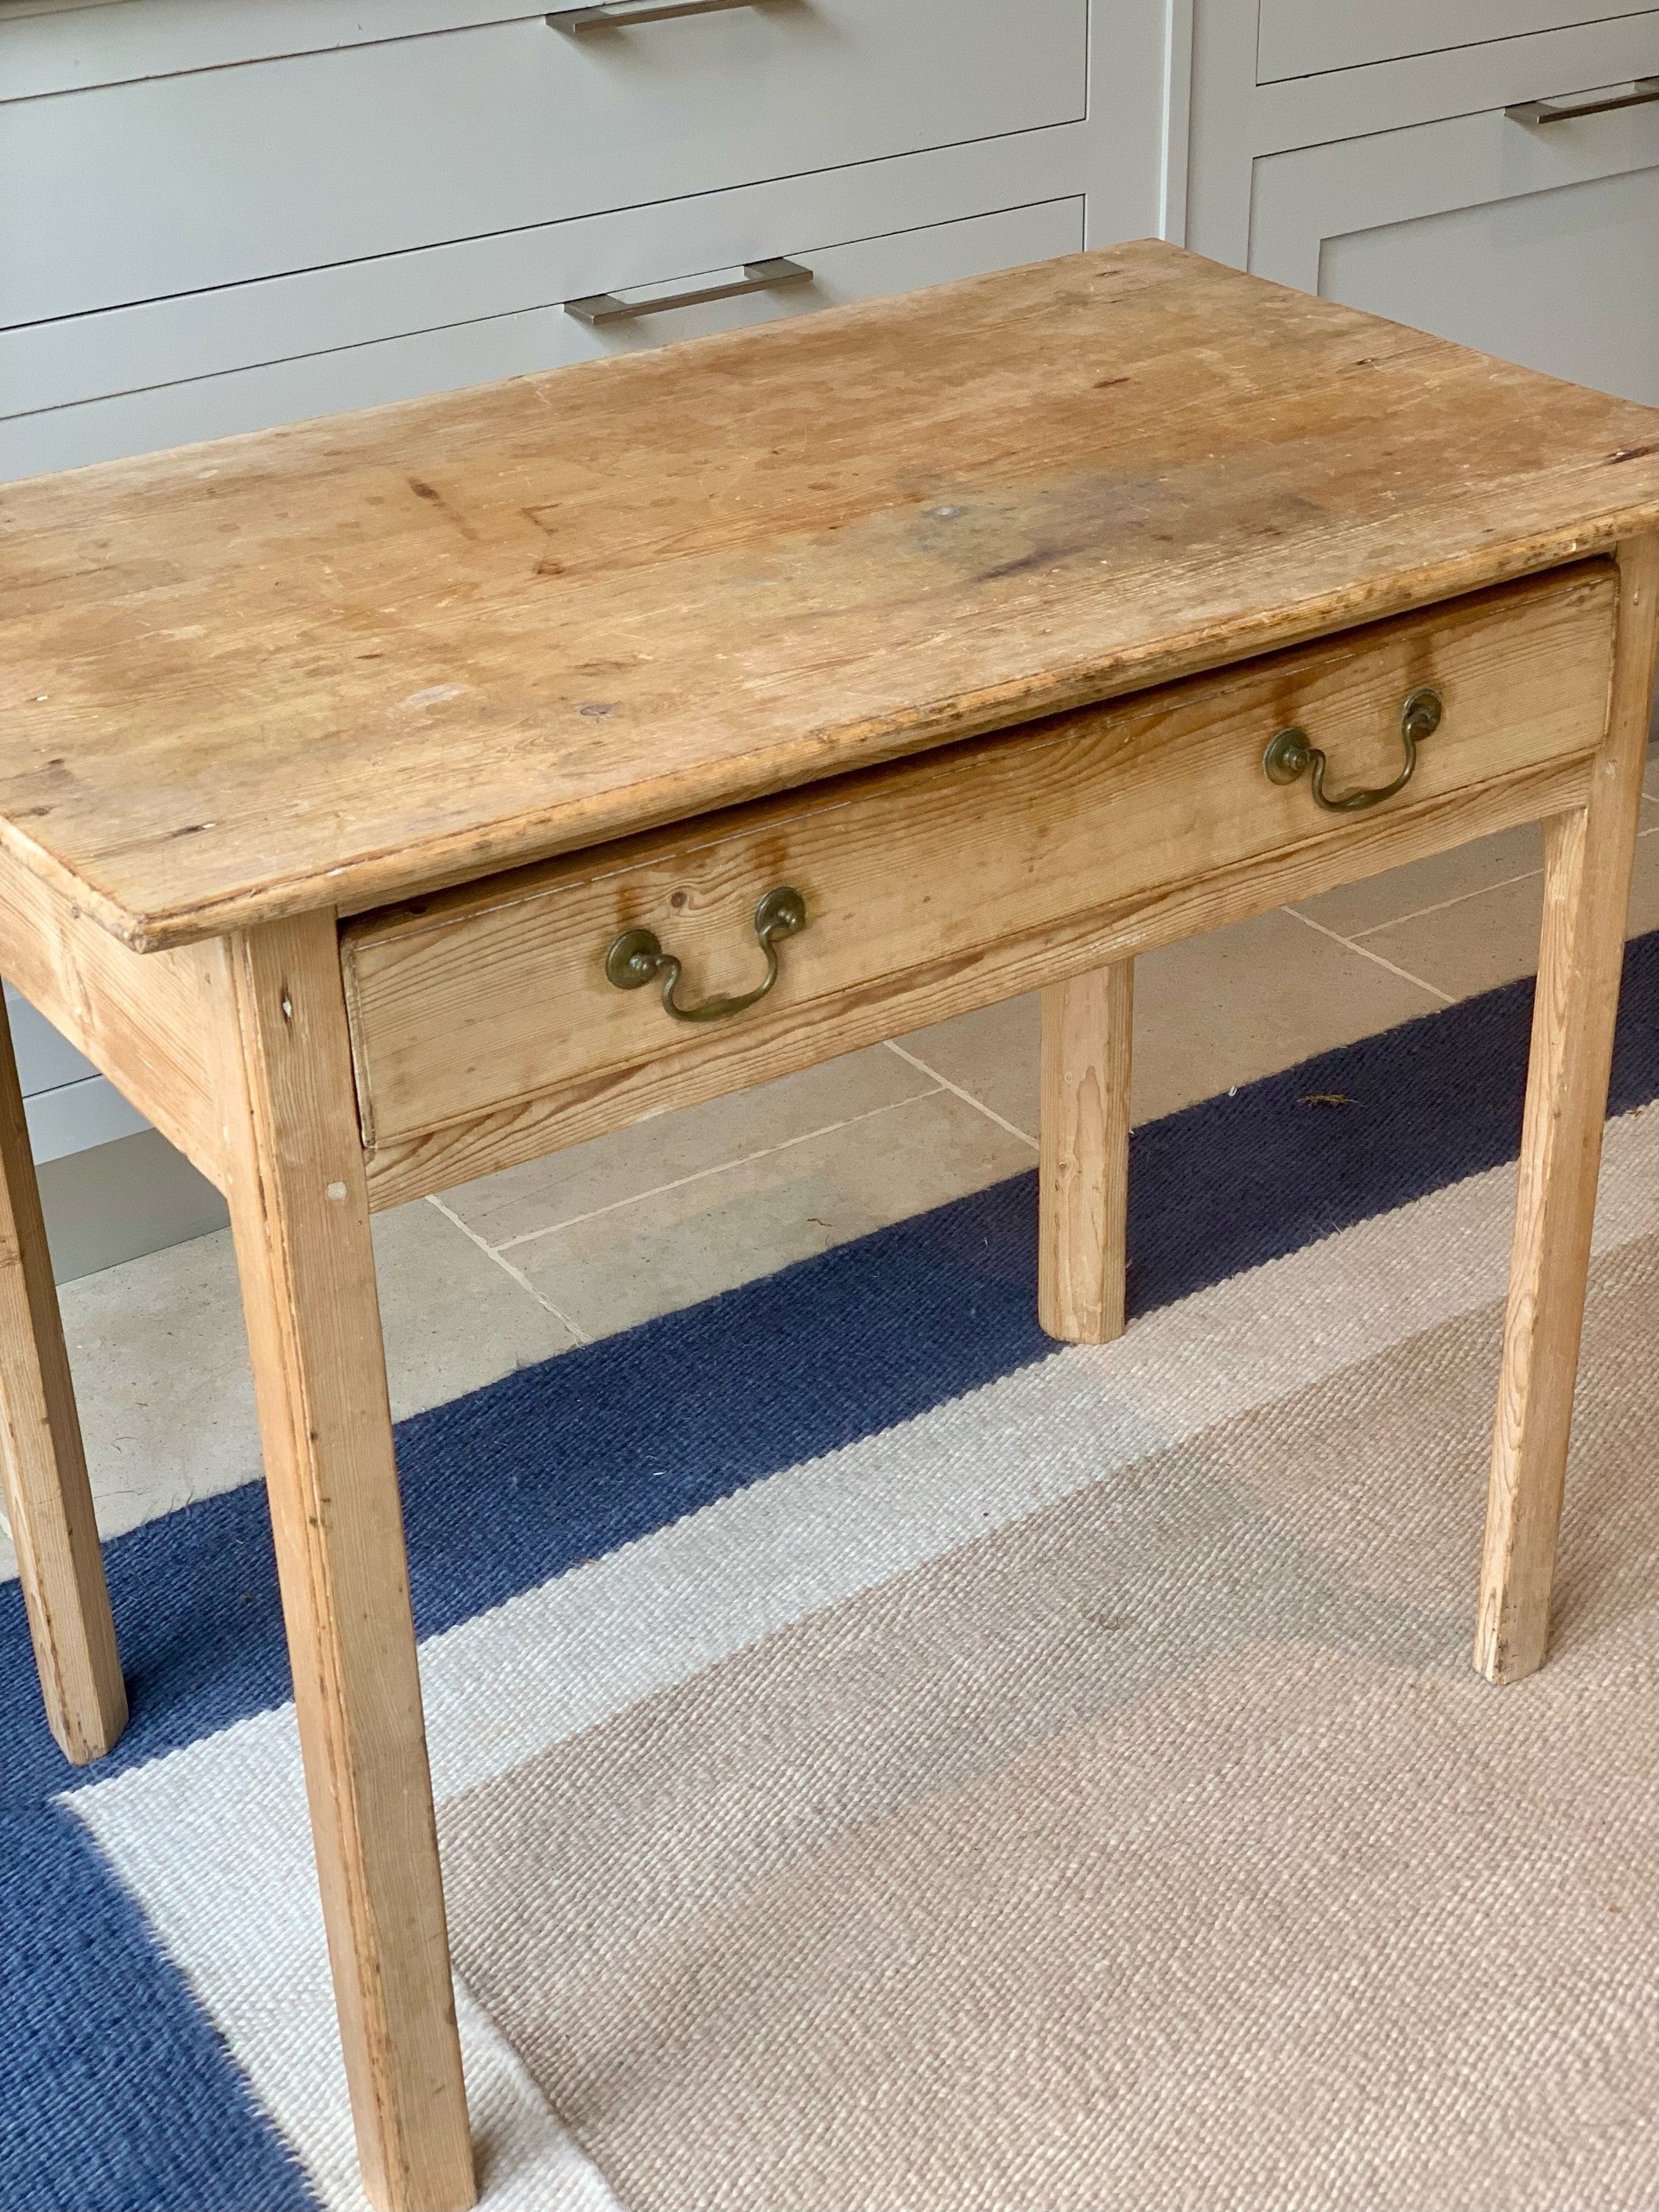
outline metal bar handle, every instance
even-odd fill
[[[627,4],[627,0],[597,0],[597,3],[549,11],[544,17],[548,27],[575,35],[599,29],[621,29],[635,23],[727,10],[757,4],[757,0],[644,0],[644,4]]]
[[[1659,102],[1659,76],[1636,79],[1630,92],[1573,105],[1556,101],[1535,101],[1507,105],[1504,111],[1507,118],[1529,125],[1544,125]]]
[[[563,303],[565,312],[590,326],[636,320],[664,312],[814,282],[814,272],[804,264],[780,257],[743,264],[743,279],[699,287],[636,302],[624,301],[608,293],[569,300]]]

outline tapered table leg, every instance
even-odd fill
[[[334,918],[312,915],[227,941],[224,949],[230,1204],[247,1323],[305,1772],[344,2051],[365,2190],[384,2212],[458,2212],[475,2197],[359,1137]]]
[[[78,1765],[96,1759],[112,1747],[126,1724],[128,1710],[74,1396],[10,1029],[0,1000],[0,1451],[7,1507],[48,1722],[65,1755]]]
[[[1100,1344],[1121,1334],[1125,1325],[1125,1274],[1134,963],[1127,958],[1089,974],[1046,987],[1042,994],[1039,1304],[1039,1324],[1051,1335],[1065,1340]]]
[[[1607,734],[1594,765],[1586,806],[1545,824],[1545,903],[1521,1156],[1517,1208],[1491,1468],[1475,1656],[1476,1667],[1495,1682],[1521,1678],[1541,1665],[1547,1645],[1550,1591],[1563,1491],[1654,664],[1656,588],[1659,588],[1659,540],[1646,537],[1620,548],[1619,626]]]

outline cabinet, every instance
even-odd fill
[[[556,238],[509,241],[510,250],[436,249],[365,270],[322,271],[0,334],[0,379],[15,397],[48,402],[0,421],[0,476],[11,478],[553,367],[607,352],[632,349],[1080,250],[1086,201],[1079,194],[852,238],[822,235],[838,211],[856,223],[880,219],[874,207],[802,207],[798,194],[763,188],[748,206],[726,198],[711,232],[695,219],[709,211],[679,203],[670,217],[561,226]],[[744,265],[779,256],[807,270],[809,279],[687,308],[658,306],[658,298],[741,280]],[[638,317],[590,327],[565,312],[563,300],[597,291],[621,293]],[[435,299],[447,302],[443,320],[431,325]]]
[[[1659,100],[1654,105],[1537,128],[1508,118],[1501,110],[1270,156],[1255,165],[1250,265],[1266,276],[1435,332],[1481,350],[1651,404],[1659,404]]]
[[[1254,271],[1562,377],[1659,403],[1659,10],[1567,0],[1407,0],[1385,10],[1317,0],[1194,0],[1190,116],[1185,146],[1172,149],[1185,182],[1187,243]],[[1599,107],[1599,112],[1535,121],[1508,112],[1532,103]]]
[[[1264,83],[1411,56],[1445,52],[1643,13],[1649,0],[1391,0],[1381,6],[1373,0],[1260,0],[1256,41],[1256,79]]]
[[[8,322],[34,321],[399,251],[709,192],[1081,119],[1086,108],[1087,0],[1048,0],[1017,12],[991,0],[814,0],[814,3],[628,16],[580,31],[550,27],[575,16],[519,15],[508,20],[0,104],[0,289]]]
[[[760,0],[675,15],[675,0],[613,0],[613,19],[581,34],[499,0],[0,0],[0,480],[554,366],[587,355],[971,273],[1158,229],[1166,22],[1155,0],[1033,0],[1015,15],[998,0]],[[776,256],[809,263],[811,283],[588,331],[563,311],[572,296],[704,288]]]

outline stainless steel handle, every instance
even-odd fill
[[[549,27],[574,35],[600,29],[624,29],[634,23],[723,10],[756,4],[756,0],[641,0],[641,4],[629,4],[629,0],[599,0],[599,3],[548,11],[544,19]]]
[[[1508,105],[1503,111],[1508,118],[1530,125],[1542,125],[1659,102],[1659,76],[1636,79],[1631,92],[1573,105],[1554,101],[1535,101]]]
[[[745,264],[742,279],[699,287],[632,303],[607,293],[566,301],[563,304],[566,313],[591,326],[637,319],[668,311],[759,292],[812,283],[814,274],[809,267],[784,257]]]

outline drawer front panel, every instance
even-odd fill
[[[381,0],[372,15],[362,0],[0,0],[0,99],[20,99],[411,36],[540,15],[544,10],[512,0]]]
[[[727,1084],[698,1070],[724,1061],[739,1084],[739,1061],[785,1039],[772,1072],[864,1040],[812,1029],[816,1009],[877,1006],[920,976],[982,976],[981,1003],[1006,994],[996,969],[1013,948],[1059,941],[1082,918],[1152,906],[1192,880],[1269,866],[1287,897],[1301,861],[1328,882],[1331,848],[1351,843],[1355,876],[1391,864],[1390,837],[1459,791],[1589,753],[1603,734],[1611,663],[1614,588],[1609,564],[1598,563],[988,739],[357,919],[344,930],[343,951],[366,1139],[385,1147],[558,1088],[588,1135],[595,1101],[637,1090],[642,1070],[660,1102],[672,1104],[677,1068],[702,1096]],[[620,931],[647,928],[684,964],[680,989],[688,1003],[751,990],[765,971],[753,918],[762,895],[787,884],[805,899],[807,927],[781,942],[777,987],[748,1013],[700,1025],[671,1020],[654,988],[620,990],[606,980],[606,953]],[[1328,753],[1333,789],[1380,784],[1398,772],[1402,702],[1423,684],[1440,690],[1445,714],[1406,790],[1365,814],[1321,812],[1306,779],[1281,787],[1263,774],[1262,753],[1278,729],[1295,722]]]
[[[551,368],[580,359],[920,287],[1080,251],[1084,241],[1084,200],[1073,195],[862,237],[816,226],[877,219],[876,192],[849,189],[866,168],[813,191],[797,182],[532,232],[0,334],[0,481]],[[564,297],[638,286],[690,288],[771,255],[787,255],[810,269],[813,282],[594,327],[564,313]],[[906,196],[929,211],[963,183],[911,175],[887,195],[890,218]]]
[[[1258,26],[1257,78],[1265,83],[1648,13],[1647,0],[1391,0],[1382,8],[1363,0],[1261,0]]]
[[[21,323],[709,191],[1077,119],[1085,111],[1087,0],[817,0],[811,8],[743,6],[571,35],[535,18],[0,105],[0,296],[5,324]]]

